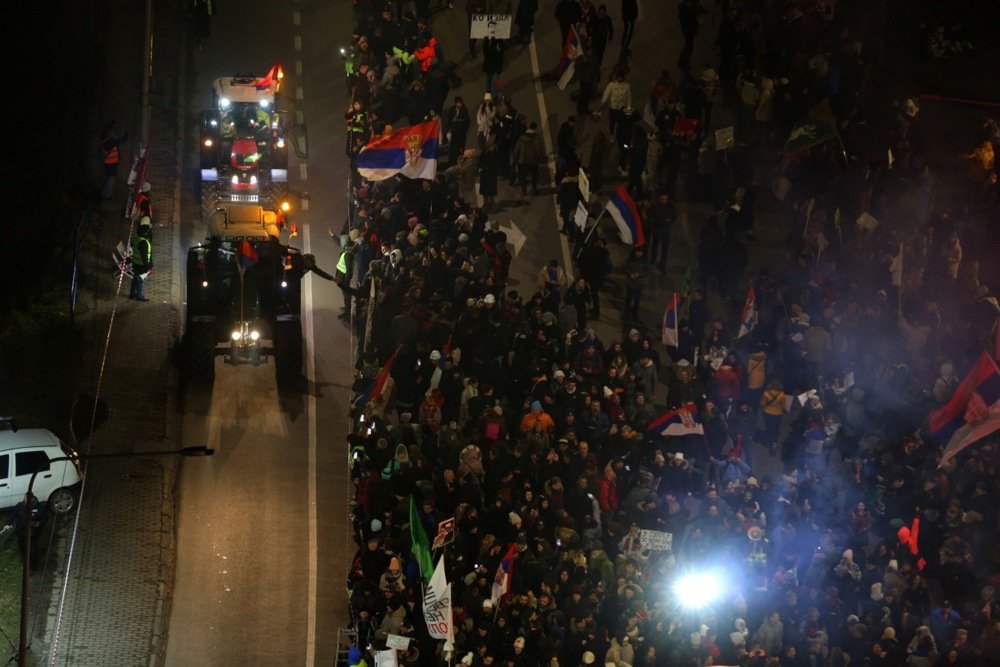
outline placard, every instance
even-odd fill
[[[645,529],[640,530],[640,542],[641,548],[653,551],[670,551],[672,548],[672,533]]]
[[[512,23],[512,15],[506,14],[474,14],[471,19],[470,32],[470,39],[479,39],[491,37],[497,39],[510,39]]]
[[[455,518],[452,517],[441,521],[438,525],[438,530],[432,544],[432,549],[436,550],[450,543],[454,540]]]
[[[715,146],[716,150],[724,150],[733,147],[734,143],[734,126],[729,126],[715,130],[714,134]]]
[[[392,649],[407,650],[410,643],[410,638],[403,636],[388,633],[386,639],[386,647]]]
[[[578,187],[581,194],[581,198],[582,202],[589,205],[591,192],[589,178],[583,168],[578,169]]]

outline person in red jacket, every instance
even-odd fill
[[[616,513],[619,508],[619,499],[616,484],[616,474],[610,465],[606,465],[603,472],[602,476],[598,481],[598,501],[602,514],[610,515]]]

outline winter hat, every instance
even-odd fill
[[[390,561],[389,568],[388,568],[390,572],[397,573],[401,570],[400,562],[399,562],[398,558],[394,557]]]
[[[879,601],[883,599],[882,584],[877,582],[871,585],[870,590],[870,596],[873,601]]]
[[[531,409],[534,410],[541,410],[542,408],[541,402],[536,400],[531,403]]]
[[[493,408],[494,413],[498,416],[502,416],[503,412],[502,407],[498,405]]]
[[[521,636],[519,636],[514,640],[513,645],[516,648],[524,648],[525,644],[525,638]]]
[[[899,570],[898,561],[895,559],[893,559],[888,562],[887,569],[888,570],[894,571],[898,571]]]
[[[348,652],[347,662],[350,667],[360,664],[362,657],[361,651],[357,647],[351,646]]]
[[[745,636],[740,632],[732,632],[729,636],[731,643],[736,646],[740,646],[744,645],[745,641]]]
[[[484,298],[484,303],[489,304],[495,304],[496,300],[496,298],[492,293],[488,293]]]
[[[464,656],[461,660],[461,664],[466,665],[472,665],[474,660],[474,653],[470,652]]]
[[[596,658],[594,653],[590,651],[585,651],[582,657],[582,662],[585,664],[592,664],[595,662]]]
[[[488,598],[483,600],[482,605],[483,609],[486,610],[491,610],[493,606],[493,600]]]
[[[434,362],[438,362],[441,358],[441,352],[437,350],[433,350],[430,354],[430,360]]]
[[[511,525],[517,526],[521,524],[522,522],[521,516],[514,512],[509,512],[508,518]]]
[[[609,387],[604,385],[603,390],[603,396],[606,398],[610,398],[614,393],[614,391]]]
[[[759,488],[759,483],[758,481],[755,477],[751,476],[747,478],[746,485],[749,487]]]
[[[377,533],[383,528],[383,524],[379,519],[375,518],[370,522],[370,528],[373,533]]]
[[[896,638],[896,633],[895,629],[891,627],[886,627],[881,638],[893,640]]]

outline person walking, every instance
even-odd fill
[[[623,25],[621,49],[621,58],[623,59],[631,54],[630,46],[634,32],[635,23],[638,18],[638,0],[622,0],[621,5],[621,14]]]
[[[648,265],[643,256],[643,247],[634,249],[624,268],[626,279],[625,283],[626,291],[623,307],[623,320],[628,321],[639,321],[638,313],[643,291],[648,277]]]
[[[581,7],[577,0],[559,0],[554,11],[555,17],[559,25],[561,33],[560,52],[561,52],[569,33],[570,27],[576,24],[581,20],[583,15]]]
[[[698,32],[700,17],[707,12],[701,5],[700,0],[681,0],[678,10],[680,27],[684,40],[684,45],[678,59],[678,66],[686,74],[689,70],[695,39]]]
[[[102,186],[101,195],[103,199],[109,199],[113,196],[115,180],[118,173],[121,156],[120,145],[128,140],[128,132],[120,135],[115,131],[116,121],[111,121],[104,129],[101,135],[100,152],[101,150],[105,180]]]
[[[574,67],[575,71],[575,77],[579,85],[576,102],[576,114],[585,115],[589,113],[589,104],[594,96],[594,91],[600,79],[600,68],[592,50],[588,47],[575,61]]]
[[[144,294],[144,284],[152,267],[152,260],[151,243],[152,227],[151,220],[147,215],[138,220],[134,239],[132,243],[132,251],[131,260],[133,274],[129,298],[144,302],[149,300]]]
[[[499,81],[504,65],[504,53],[506,40],[491,38],[487,38],[483,40],[483,52],[484,56],[482,68],[485,78],[485,89],[494,95],[499,95]]]
[[[625,81],[625,76],[623,71],[619,69],[615,73],[612,79],[606,86],[601,99],[601,106],[607,105],[609,109],[609,132],[610,136],[616,136],[616,128],[618,124],[624,117],[625,109],[630,109],[632,105],[631,87],[629,83]],[[599,113],[599,109],[595,114]]]
[[[610,17],[607,13],[607,6],[603,4],[598,7],[596,14],[590,18],[587,24],[587,31],[590,38],[594,59],[599,68],[602,64],[606,49],[608,43],[612,42],[614,34],[613,23]]]
[[[544,150],[540,139],[537,134],[537,123],[532,121],[525,132],[518,140],[513,152],[513,159],[518,171],[518,180],[520,184],[522,196],[527,194],[527,189],[530,181],[532,197],[537,194],[539,177],[539,166],[544,156]]]
[[[538,0],[520,0],[517,7],[515,18],[515,22],[518,27],[518,39],[521,43],[526,44],[530,43],[533,31],[535,15],[538,10]]]
[[[456,95],[453,105],[448,109],[444,118],[448,140],[448,146],[449,166],[455,166],[465,151],[468,132],[471,126],[471,117],[462,97]]]

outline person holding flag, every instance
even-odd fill
[[[572,79],[575,71],[575,61],[581,55],[583,51],[579,37],[575,28],[571,25],[564,41],[563,49],[557,70],[558,88],[563,91]]]

